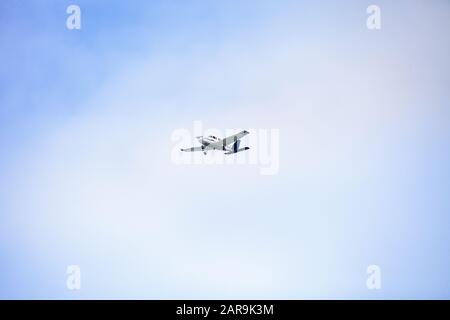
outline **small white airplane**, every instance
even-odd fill
[[[240,143],[240,139],[250,133],[245,130],[233,135],[222,139],[216,137],[211,135],[206,137],[201,136],[195,137],[202,145],[199,147],[194,147],[185,149],[181,149],[181,151],[189,152],[202,151],[206,155],[208,150],[219,150],[226,151],[225,154],[232,154],[250,149],[249,147],[239,148]]]

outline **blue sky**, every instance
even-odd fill
[[[361,1],[245,1],[77,1],[82,13],[82,30],[66,30],[68,1],[3,1],[0,5],[0,156],[0,298],[166,298],[349,298],[354,299],[429,298],[448,299],[450,283],[449,116],[450,41],[448,37],[450,10],[449,1],[378,1],[382,16],[382,30],[372,32],[366,28],[366,7],[372,3]],[[280,133],[279,173],[262,177],[257,167],[249,165],[176,166],[171,160],[171,133],[180,128],[192,129],[195,120],[201,120],[205,128],[249,128],[278,129]],[[66,290],[66,266],[75,264],[81,267],[82,287],[79,291]],[[382,271],[382,290],[368,290],[366,268],[375,263]]]

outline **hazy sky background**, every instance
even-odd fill
[[[364,299],[397,298],[450,298],[450,147],[450,37],[450,1],[252,1],[3,1],[0,5],[0,298],[238,298],[341,298]],[[176,165],[171,161],[172,133],[179,128],[193,129],[194,120],[201,120],[205,128],[279,129],[280,135],[279,173],[263,177],[256,165]],[[373,3],[381,6],[382,30],[372,32],[366,28],[366,8]],[[66,6],[75,3],[81,7],[82,30],[66,29]],[[66,266],[80,265],[82,290],[69,292],[66,287]],[[366,289],[366,267],[379,264],[382,274],[382,290]]]

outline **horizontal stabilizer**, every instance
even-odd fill
[[[224,154],[232,154],[236,153],[250,149],[249,147],[243,147],[245,148],[241,148],[235,151],[227,152]]]

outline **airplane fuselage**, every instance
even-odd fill
[[[198,141],[202,144],[202,149],[205,150],[216,150],[231,151],[232,149],[228,147],[217,143],[221,141],[221,139],[214,136],[199,136],[201,137],[197,137]]]

